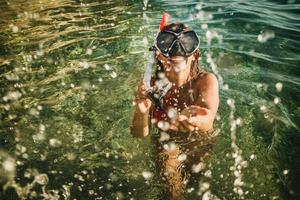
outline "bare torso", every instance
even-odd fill
[[[157,122],[161,120],[170,122],[170,117],[168,116],[168,112],[170,109],[175,110],[178,114],[191,106],[198,106],[204,108],[210,109],[209,104],[210,104],[209,99],[206,98],[207,90],[207,76],[215,76],[205,71],[201,71],[196,77],[192,78],[184,84],[179,87],[173,85],[163,98],[164,109],[160,110],[156,108],[153,113],[154,118]],[[170,133],[174,132],[174,130],[169,130]],[[213,127],[208,127],[206,131],[211,128]]]
[[[186,83],[179,87],[173,86],[168,92],[163,99],[165,107],[168,108],[176,108],[179,112],[186,108],[190,105],[194,105],[196,103],[201,107],[203,107],[203,102],[201,96],[201,92],[203,88],[199,87],[199,83],[203,77],[207,74],[203,72],[203,73],[199,74],[196,78],[192,79]]]

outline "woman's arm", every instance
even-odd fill
[[[135,100],[136,105],[131,128],[131,134],[136,137],[146,137],[149,133],[149,132],[150,112],[152,104],[151,100],[147,97],[145,88],[143,83],[142,81],[138,87]]]
[[[215,116],[215,114],[210,110],[206,108],[198,106],[191,106],[186,109],[183,111],[188,111],[185,113],[181,113],[181,117],[179,125],[181,126],[181,128],[187,132],[198,130],[201,132],[204,132],[209,130],[213,128],[213,123]],[[201,112],[201,114],[192,115],[189,113],[193,113],[196,112],[198,113]],[[186,113],[188,112],[189,114]]]

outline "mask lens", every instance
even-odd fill
[[[186,57],[186,53],[184,49],[183,50],[182,46],[179,41],[176,41],[172,47],[171,51],[170,49],[169,55],[170,57],[177,56],[181,56]]]
[[[162,53],[168,53],[170,47],[174,41],[176,37],[176,36],[170,33],[164,32],[160,32],[157,37],[156,41],[156,45]]]
[[[199,44],[199,40],[195,32],[193,31],[187,31],[189,32],[184,32],[182,35],[182,37],[180,37],[180,41],[182,45],[183,45],[185,49],[187,54],[191,53],[195,50],[196,50]]]

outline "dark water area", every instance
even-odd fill
[[[219,79],[221,101],[215,126],[220,133],[206,168],[195,174],[201,181],[187,189],[186,199],[300,199],[299,187],[300,183],[300,68],[300,3],[294,0],[280,1],[240,1],[236,0],[202,1],[121,1],[29,0],[0,0],[0,167],[0,199],[162,199],[162,188],[153,159],[153,147],[149,138],[141,140],[132,137],[129,132],[134,108],[133,101],[137,85],[143,76],[149,51],[157,32],[162,13],[168,10],[174,22],[183,21],[200,35],[201,66],[206,70],[215,73]]]

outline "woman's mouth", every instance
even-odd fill
[[[180,63],[186,60],[185,59],[185,58],[181,56],[174,56],[176,57],[171,57],[170,60],[171,63]]]

